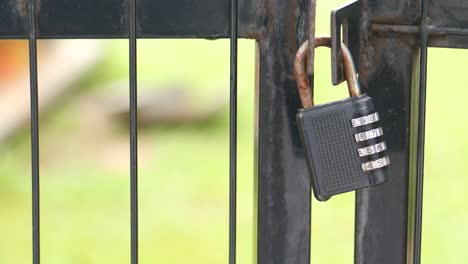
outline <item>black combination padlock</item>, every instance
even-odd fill
[[[379,114],[375,111],[372,98],[361,93],[353,60],[348,48],[342,43],[342,62],[349,90],[351,97],[340,101],[314,106],[313,94],[305,68],[309,46],[308,41],[302,45],[297,54],[295,64],[295,72],[302,104],[304,109],[299,110],[297,121],[304,148],[308,168],[312,178],[312,186],[316,198],[321,201],[328,200],[331,196],[380,184],[386,181],[386,168],[390,163],[390,158],[384,154],[388,147],[383,138],[383,129],[379,125]],[[330,36],[315,38],[315,47],[324,46],[330,47],[331,43]]]

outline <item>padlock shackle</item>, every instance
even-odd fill
[[[309,51],[309,41],[305,41],[297,52],[294,64],[294,69],[299,91],[301,102],[304,108],[309,108],[314,106],[314,100],[313,91],[310,85],[309,77],[307,73],[306,68]],[[346,79],[350,96],[352,97],[361,95],[361,91],[358,80],[355,65],[351,53],[345,44],[341,43],[342,62],[344,71],[344,75]],[[325,47],[331,47],[331,36],[317,36],[315,39],[315,48],[324,46]]]

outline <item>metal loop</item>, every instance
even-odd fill
[[[297,53],[294,64],[294,69],[298,86],[301,102],[304,108],[309,108],[314,106],[313,91],[310,85],[309,78],[306,69],[309,51],[309,42],[307,41],[302,44]],[[351,53],[345,44],[342,42],[341,48],[342,58],[343,58],[342,62],[350,96],[352,97],[361,95],[361,92],[354,63]],[[319,36],[315,38],[315,48],[324,46],[327,47],[331,47],[331,36]]]

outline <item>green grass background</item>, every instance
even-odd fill
[[[68,104],[64,104],[41,124],[41,173],[42,261],[47,264],[128,263],[130,258],[129,175],[127,130],[112,130],[116,135],[114,141],[98,138],[101,127],[87,128],[79,119],[80,113]],[[228,254],[228,146],[229,132],[228,111],[227,106],[221,117],[207,124],[156,128],[140,132],[141,162],[140,170],[140,251],[141,263],[194,263],[213,264],[226,263]],[[468,183],[468,119],[464,108],[468,94],[465,77],[468,52],[460,50],[430,49],[429,56],[427,146],[424,211],[423,263],[464,263],[468,258],[465,246],[468,241],[468,211],[465,204],[465,190]],[[171,80],[184,80],[191,84],[201,103],[207,102],[211,96],[220,92],[228,93],[229,67],[229,40],[140,40],[139,45],[139,82],[166,83]],[[19,264],[31,262],[31,196],[29,134],[27,133],[6,144],[0,145],[0,264]],[[253,142],[254,122],[255,42],[250,40],[241,40],[239,50],[239,123],[238,258],[240,264],[255,263],[255,250]],[[338,196],[325,204],[313,203],[312,263],[352,263],[354,226],[354,194]],[[127,41],[102,41],[106,48],[106,58],[89,81],[92,86],[128,77]],[[332,88],[330,82],[329,51],[321,49],[318,53],[317,73],[318,101],[324,102],[346,96],[345,87]],[[329,11],[344,1],[319,2],[318,33],[329,33]],[[120,153],[116,159],[101,161],[107,153]],[[120,141],[126,143],[116,148]]]

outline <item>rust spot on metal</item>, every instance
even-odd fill
[[[313,106],[313,93],[305,67],[307,61],[309,48],[309,43],[307,40],[299,49],[297,52],[294,64],[294,69],[300,97],[301,103],[304,108],[308,108]]]
[[[121,13],[120,19],[120,23],[123,25],[127,25],[129,23],[129,19],[128,15],[129,5],[130,4],[128,0],[123,0],[121,4],[121,10],[120,15]]]
[[[34,2],[35,6],[35,9],[36,15],[39,14],[41,5],[41,0],[35,0]]]
[[[313,91],[311,87],[306,69],[307,61],[310,53],[309,44],[307,40],[299,49],[296,55],[294,65],[294,69],[298,86],[301,102],[304,108],[309,108],[314,106]],[[345,44],[341,43],[342,63],[347,83],[350,96],[357,96],[361,94],[360,86],[358,81],[355,67],[351,53]],[[315,48],[323,46],[327,47],[331,47],[331,36],[320,36],[315,38]]]
[[[244,35],[242,35],[243,38],[252,39],[259,41],[264,37],[264,34],[262,32],[258,32],[253,30]]]
[[[367,77],[369,76],[368,72],[371,68],[368,61],[371,61],[375,54],[373,47],[370,43],[372,42],[372,35],[370,29],[372,24],[372,20],[369,13],[369,5],[368,0],[362,0],[362,13],[361,18],[362,22],[360,32],[361,32],[360,49],[360,55],[359,62],[360,68],[359,74],[361,83],[368,83]]]
[[[26,0],[16,0],[16,7],[17,11],[20,15],[22,17],[27,17],[29,12],[28,11],[28,1]]]
[[[25,18],[29,16],[29,1],[27,0],[15,0],[15,4],[16,10],[20,16]],[[34,4],[35,10],[36,15],[39,14],[40,8],[40,0],[34,0]]]
[[[268,37],[268,36],[273,30],[273,24],[274,14],[272,6],[275,4],[270,0],[267,0],[263,1],[257,1],[260,2],[264,5],[258,8],[263,11],[259,19],[260,29],[261,27],[262,32],[260,35],[260,41],[265,41]]]

